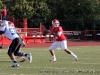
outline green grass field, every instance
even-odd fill
[[[100,47],[98,46],[79,46],[75,47],[70,47],[68,48],[72,50],[70,51],[72,51],[78,56],[79,60],[77,61],[76,61],[72,58],[73,57],[69,55],[62,50],[55,50],[56,55],[57,59],[57,62],[49,62],[49,61],[51,58],[51,56],[48,50],[48,48],[22,48],[22,50],[20,51],[27,53],[27,52],[31,52],[33,56],[33,63],[32,61],[31,65],[26,57],[26,61],[22,63],[23,62],[19,62],[19,64],[20,66],[15,68],[9,67],[13,64],[12,62],[8,56],[7,53],[7,49],[1,49],[0,52],[0,75],[100,75]]]

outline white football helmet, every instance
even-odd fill
[[[54,27],[58,27],[60,24],[60,22],[56,19],[55,18],[52,22],[52,24]]]

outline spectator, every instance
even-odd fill
[[[4,6],[1,12],[2,16],[2,20],[6,20],[7,13],[6,6]]]

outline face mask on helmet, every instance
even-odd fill
[[[55,19],[52,21],[52,25],[55,27],[58,27],[60,23],[59,22],[57,19]]]

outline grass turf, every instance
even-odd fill
[[[22,48],[21,51],[26,53],[31,52],[33,57],[33,63],[32,61],[31,65],[26,57],[26,61],[22,63],[23,62],[19,62],[20,67],[12,68],[11,65],[13,64],[9,57],[8,57],[7,53],[7,49],[1,49],[0,52],[0,75],[100,75],[100,47],[98,46],[76,46],[78,47],[74,46],[76,47],[70,47],[68,48],[72,51],[78,56],[79,60],[77,61],[75,61],[71,55],[69,55],[62,50],[55,50],[56,55],[57,59],[57,62],[49,62],[49,61],[51,58],[51,56],[48,50],[48,48]]]

